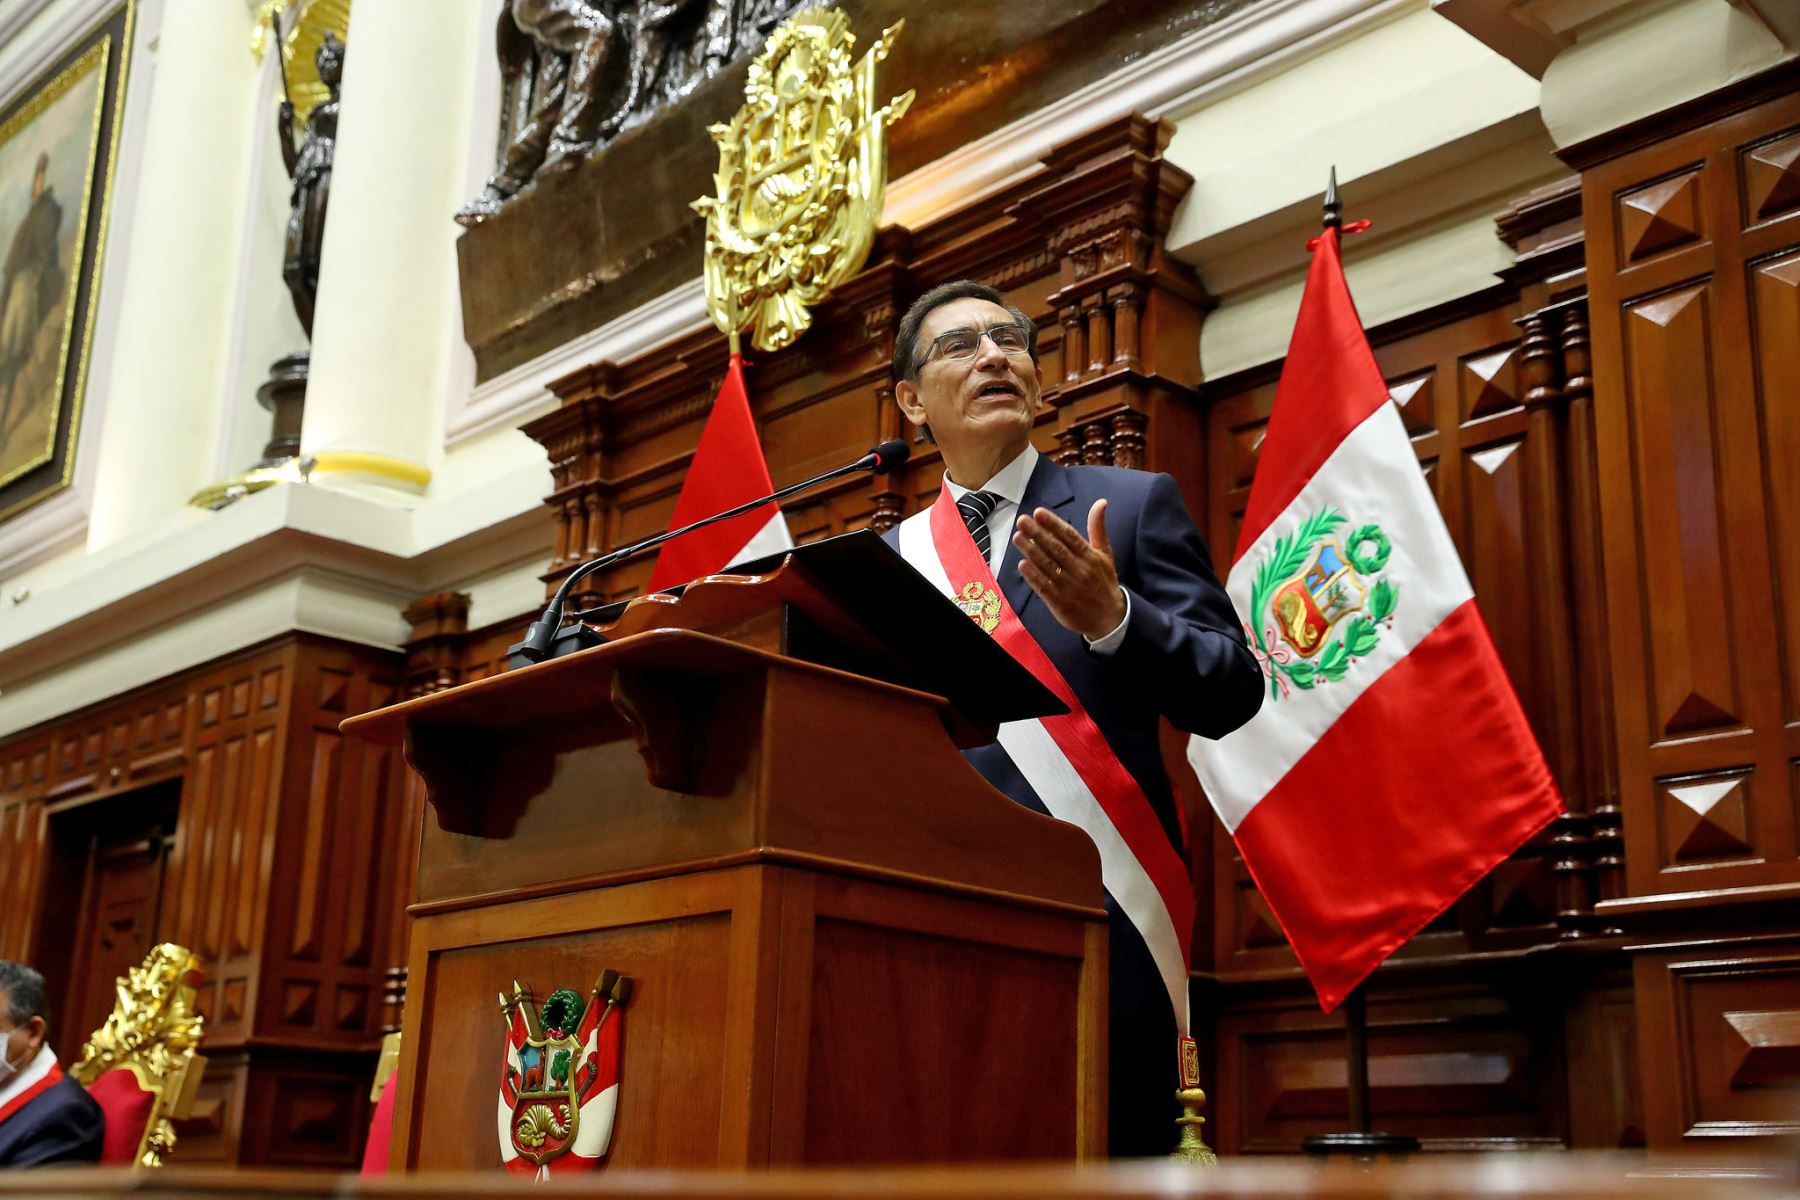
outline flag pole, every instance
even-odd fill
[[[1350,1131],[1310,1136],[1302,1143],[1308,1153],[1319,1155],[1343,1154],[1362,1159],[1416,1152],[1421,1146],[1413,1136],[1372,1132],[1368,1061],[1365,981],[1357,983],[1342,1004],[1346,1025],[1346,1082]],[[1322,230],[1343,229],[1342,208],[1333,164],[1323,202]]]

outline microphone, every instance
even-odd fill
[[[866,468],[877,474],[889,473],[906,462],[910,455],[910,445],[902,439],[887,439],[874,448],[855,464],[859,468]]]
[[[910,455],[910,445],[902,439],[888,439],[856,460],[770,494],[676,529],[666,531],[584,563],[566,577],[538,619],[529,626],[524,639],[508,649],[509,656],[535,664],[551,656],[568,597],[578,582],[600,570],[638,555],[675,538],[709,525],[739,516],[773,502],[777,503],[798,493],[833,479],[864,470],[883,475],[903,464]]]

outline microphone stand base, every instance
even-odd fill
[[[1306,1153],[1319,1156],[1342,1155],[1357,1159],[1371,1159],[1382,1156],[1400,1156],[1418,1152],[1420,1148],[1419,1140],[1412,1136],[1373,1132],[1339,1132],[1308,1136],[1302,1144]]]
[[[548,654],[538,661],[547,661],[604,643],[607,639],[585,623],[559,627]],[[520,652],[525,643],[521,642],[508,647],[507,667],[510,671],[533,665],[535,661]]]

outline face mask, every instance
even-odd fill
[[[12,1031],[9,1031],[0,1045],[5,1047],[4,1053],[5,1057],[0,1059],[0,1086],[7,1084],[16,1076],[24,1064],[23,1058],[17,1064],[13,1061],[11,1053]]]

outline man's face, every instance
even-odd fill
[[[961,298],[933,309],[921,325],[916,353],[929,356],[919,368],[915,380],[898,383],[895,397],[913,424],[928,424],[938,445],[952,449],[1001,444],[1023,438],[1029,433],[1041,389],[1041,371],[1024,350],[1009,354],[1001,350],[991,337],[981,337],[973,357],[958,361],[931,351],[937,338],[956,330],[979,331],[1015,321],[1003,306],[978,298]]]
[[[0,1062],[14,1069],[10,1072],[0,1066],[0,1074],[8,1077],[34,1058],[44,1040],[46,1027],[42,1016],[35,1016],[20,1024],[15,1024],[7,1013],[10,1008],[10,996],[0,990]]]

